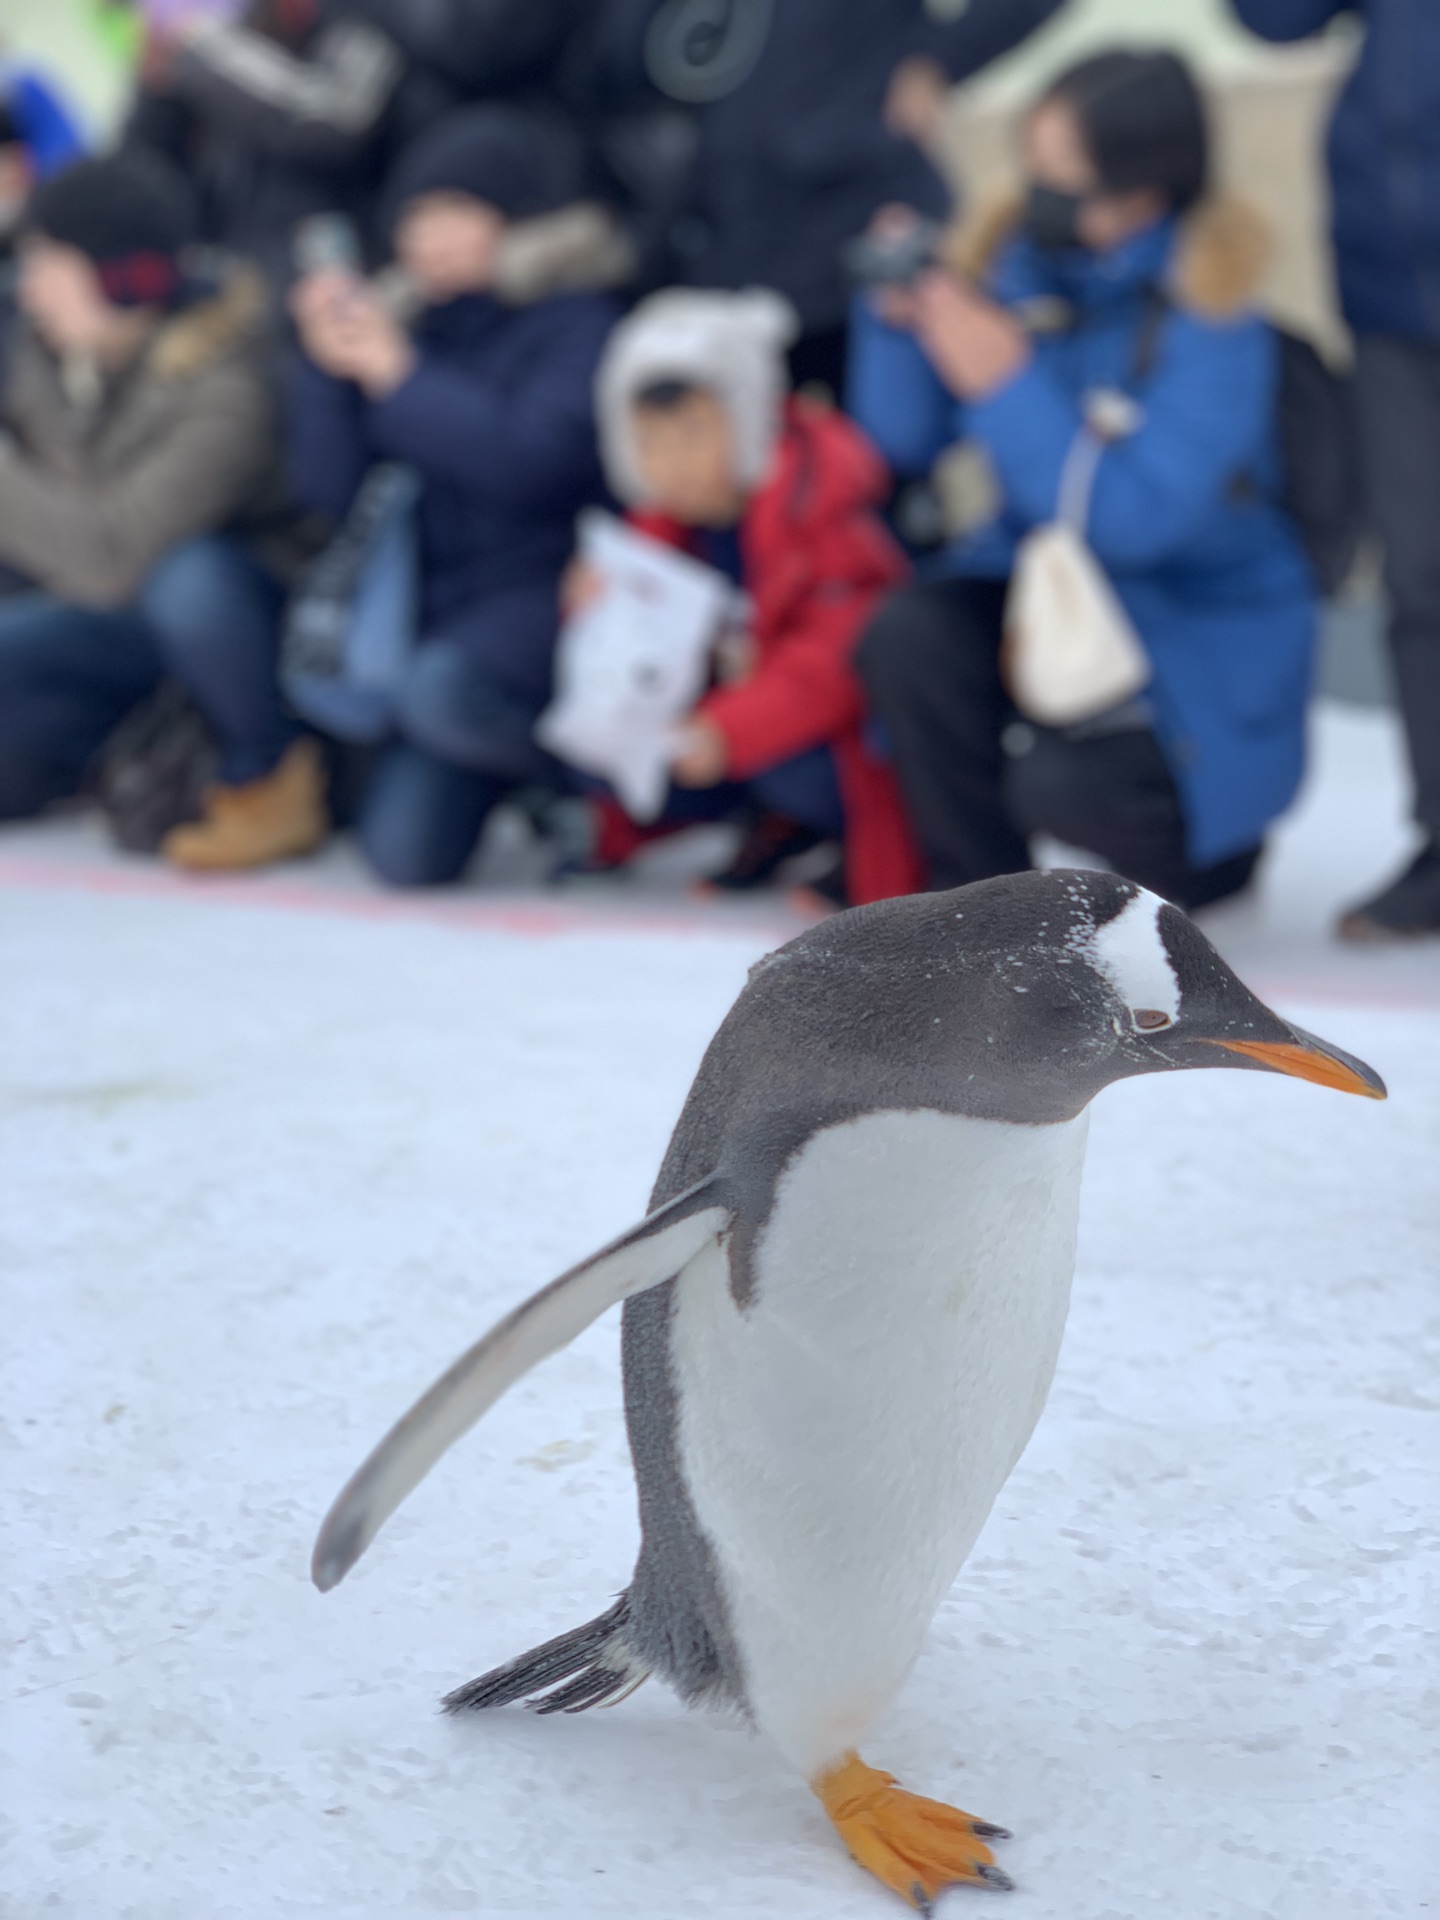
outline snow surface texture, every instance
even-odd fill
[[[498,1313],[637,1216],[698,1056],[757,953],[782,930],[757,920],[476,914],[475,901],[370,912],[356,890],[170,886],[133,863],[100,864],[84,828],[65,823],[0,838],[0,1258],[7,1655],[0,1760],[0,1913],[90,1920],[468,1914],[876,1916],[902,1910],[848,1863],[809,1794],[749,1735],[687,1715],[655,1684],[613,1711],[541,1720],[517,1711],[459,1724],[433,1712],[442,1689],[600,1610],[628,1576],[636,1538],[613,1316],[517,1388],[411,1499],[342,1588],[322,1599],[306,1576],[315,1523],[387,1423]],[[868,1758],[1015,1831],[1000,1853],[1018,1894],[950,1896],[955,1909],[1029,1920],[1316,1920],[1438,1912],[1436,1674],[1425,1648],[1440,1415],[1433,1280],[1440,1243],[1440,955],[1321,957],[1308,916],[1369,880],[1404,844],[1387,723],[1334,719],[1326,740],[1328,794],[1312,795],[1256,905],[1212,924],[1265,990],[1304,978],[1283,1008],[1388,1075],[1388,1107],[1257,1074],[1186,1074],[1112,1088],[1095,1107],[1074,1309],[1051,1404]]]

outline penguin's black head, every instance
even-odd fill
[[[944,894],[885,903],[844,919],[876,918],[855,930],[875,965],[904,980],[873,1040],[891,1051],[898,1079],[916,1086],[910,1097],[992,1117],[1039,1123],[1071,1116],[1113,1081],[1146,1073],[1218,1067],[1281,1073],[1374,1098],[1385,1098],[1385,1085],[1371,1067],[1278,1017],[1245,986],[1184,912],[1128,881],[1101,872],[1061,870],[1010,875]]]
[[[1152,1072],[1217,1066],[1279,1073],[1375,1099],[1386,1098],[1385,1083],[1370,1066],[1276,1015],[1236,975],[1196,925],[1179,908],[1138,887],[1096,874],[1091,883],[1107,880],[1124,894],[1115,913],[1097,919],[1093,932],[1080,943],[1098,984],[1116,1043],[1112,1079]]]

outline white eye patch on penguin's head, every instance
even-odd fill
[[[1028,919],[1030,939],[997,959],[993,974],[1024,1006],[1008,1020],[1014,1072],[1042,1104],[1044,1084],[1084,1102],[1113,1080],[1146,1073],[1221,1066],[1278,1072],[1373,1097],[1384,1097],[1383,1084],[1371,1068],[1280,1018],[1250,991],[1185,913],[1148,891],[1109,873],[1061,872],[1021,877],[1007,905]]]

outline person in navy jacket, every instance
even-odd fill
[[[695,151],[675,181],[675,202],[664,222],[672,278],[694,288],[771,287],[796,307],[802,331],[790,351],[792,385],[825,384],[838,393],[843,376],[849,290],[843,252],[878,208],[898,200],[939,219],[949,214],[952,195],[931,157],[949,91],[1016,47],[1058,12],[1063,0],[977,0],[939,5],[920,0],[794,0],[717,4],[712,0],[589,0],[576,78],[593,109],[625,130],[663,102],[693,111]]]
[[[1027,116],[1023,141],[1029,193],[970,247],[967,273],[931,270],[911,292],[862,301],[851,373],[851,408],[900,473],[923,473],[947,444],[964,439],[982,453],[994,509],[947,553],[943,577],[894,597],[862,642],[859,665],[883,720],[935,887],[959,885],[1028,864],[1028,836],[1044,830],[1107,859],[1128,876],[1192,908],[1234,892],[1251,878],[1268,824],[1290,803],[1300,780],[1317,597],[1297,533],[1277,504],[1276,338],[1248,303],[1266,251],[1263,227],[1240,203],[1207,198],[1204,108],[1187,68],[1171,54],[1116,51],[1094,57],[1060,77]],[[1020,725],[999,669],[1004,601],[1019,540],[1055,515],[1060,478],[1094,395],[1107,389],[1131,395],[1132,430],[1101,452],[1084,532],[1147,650],[1154,676],[1143,696],[1076,728]]]
[[[1431,0],[1231,0],[1237,15],[1255,34],[1285,42],[1321,31],[1340,12],[1358,14],[1365,25],[1359,60],[1337,103],[1329,133],[1332,221],[1341,304],[1354,337],[1356,410],[1369,510],[1384,549],[1390,644],[1409,751],[1421,844],[1406,872],[1341,918],[1339,930],[1346,938],[1371,941],[1440,933],[1440,489],[1440,5]]]
[[[375,295],[338,270],[323,269],[299,284],[292,302],[306,356],[292,413],[291,479],[301,503],[340,517],[348,510],[368,466],[377,461],[405,462],[420,474],[421,640],[398,700],[396,732],[371,781],[360,820],[361,841],[376,871],[395,884],[439,884],[459,877],[494,802],[514,784],[549,775],[551,765],[531,740],[532,723],[548,702],[558,618],[558,580],[571,550],[576,510],[604,496],[593,416],[592,379],[618,309],[600,292],[556,293],[516,306],[490,291],[500,235],[508,221],[539,216],[579,199],[581,160],[563,127],[522,108],[490,104],[460,110],[437,123],[400,162],[389,200],[399,259],[430,301],[411,329],[402,329]]]

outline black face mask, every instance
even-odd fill
[[[1032,182],[1027,191],[1023,220],[1025,230],[1032,241],[1042,249],[1057,251],[1084,247],[1078,230],[1078,221],[1088,196],[1063,191]]]

